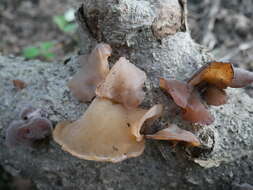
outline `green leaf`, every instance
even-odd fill
[[[52,42],[48,41],[50,42],[43,42],[39,45],[40,49],[40,55],[47,59],[49,59],[49,60],[55,57],[55,54],[49,50],[53,48],[55,44],[53,43],[55,42]]]
[[[68,24],[67,21],[66,21],[64,16],[62,15],[57,15],[59,16],[54,16],[53,18],[53,22],[63,31],[64,31],[64,27]]]
[[[42,51],[47,51],[54,47],[54,42],[42,42],[40,45],[41,52]]]
[[[39,48],[32,46],[30,47],[28,47],[24,49],[22,53],[24,57],[29,59],[34,58],[40,55],[40,52]]]
[[[75,32],[77,28],[77,24],[76,23],[72,23],[67,25],[64,27],[64,32],[71,33]]]
[[[55,54],[53,53],[46,53],[48,54],[43,54],[43,55],[46,59],[50,59],[49,60],[54,58],[55,56]]]
[[[58,27],[58,28],[64,32],[68,33],[72,33],[76,31],[77,27],[77,24],[76,23],[72,23],[67,20],[66,17],[65,15],[57,15],[59,16],[55,16],[53,17],[53,21]]]

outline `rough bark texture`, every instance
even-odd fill
[[[120,56],[125,56],[147,73],[148,79],[145,86],[146,97],[142,106],[150,106],[156,103],[163,103],[165,107],[165,113],[162,119],[156,123],[156,127],[164,127],[166,122],[176,123],[181,127],[194,132],[201,140],[203,147],[196,149],[184,148],[180,146],[173,148],[166,143],[147,141],[144,154],[140,157],[127,160],[117,164],[92,162],[78,159],[65,152],[52,140],[47,148],[30,150],[25,148],[9,149],[4,145],[5,131],[11,121],[17,118],[19,112],[25,104],[30,104],[47,110],[51,121],[56,122],[66,119],[75,120],[84,112],[89,104],[81,104],[73,98],[65,84],[77,70],[78,66],[74,56],[67,64],[57,63],[44,63],[37,61],[25,61],[21,58],[5,57],[0,57],[0,162],[3,167],[14,176],[21,175],[31,178],[38,189],[44,190],[65,189],[230,189],[236,183],[251,182],[253,175],[252,169],[253,143],[253,116],[253,100],[247,96],[243,89],[227,89],[230,97],[228,104],[218,107],[209,107],[216,121],[210,126],[193,126],[181,121],[179,117],[171,117],[168,107],[169,100],[161,91],[158,86],[158,77],[182,79],[189,77],[196,69],[212,59],[201,47],[192,40],[186,28],[184,1],[171,0],[153,1],[143,1],[131,0],[113,1],[85,0],[84,6],[79,9],[77,16],[80,25],[81,53],[87,53],[99,41],[108,42],[113,48],[112,64]],[[11,82],[14,78],[25,81],[28,85],[25,89],[19,91],[15,90]],[[168,6],[163,10],[159,9],[164,3]],[[166,14],[171,15],[169,20]]]

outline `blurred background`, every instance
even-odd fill
[[[63,61],[69,56],[78,52],[78,48],[77,25],[74,20],[74,14],[75,10],[82,2],[82,0],[0,0],[0,55],[7,55],[22,56],[28,59],[39,59],[43,61]],[[241,67],[251,70],[253,70],[253,0],[188,0],[188,10],[189,8],[188,19],[189,25],[193,39],[204,46],[219,60],[230,61]],[[12,189],[25,190],[34,189],[30,180],[23,178],[11,176],[0,167],[0,189],[7,190]],[[249,86],[246,90],[249,95],[253,97],[253,86]]]
[[[37,59],[49,61],[53,61],[60,60],[77,50],[77,36],[76,32],[77,26],[74,20],[74,11],[82,2],[82,0],[0,0],[0,52],[3,56],[11,54],[19,56],[23,56],[29,59]],[[199,43],[207,47],[218,59],[225,60],[230,60],[244,67],[252,69],[253,65],[253,1],[251,0],[188,0],[189,16],[189,24],[193,38]]]
[[[74,21],[74,13],[76,8],[81,4],[82,0],[0,0],[0,53],[3,55],[13,54],[14,55],[23,56],[28,59],[39,59],[45,61],[51,61],[62,60],[67,55],[76,51],[78,45],[77,42],[77,32],[76,34],[77,25]]]

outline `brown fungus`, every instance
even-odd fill
[[[61,145],[64,150],[69,152],[73,155],[83,159],[99,161],[103,161],[118,162],[131,157],[136,157],[143,153],[145,145],[144,139],[137,140],[131,129],[135,128],[140,129],[146,119],[156,117],[156,114],[160,115],[160,113],[153,112],[151,107],[150,111],[137,108],[138,109],[127,109],[120,104],[116,104],[104,98],[96,98],[91,104],[82,117],[78,120],[72,123],[68,122],[59,123],[56,127],[53,133],[54,140]]]
[[[6,132],[6,145],[9,147],[15,147],[21,145],[23,145],[33,147],[40,141],[45,139],[49,136],[51,135],[52,129],[52,123],[45,117],[45,113],[43,110],[35,108],[31,106],[28,106],[22,111],[20,115],[20,119],[13,121],[7,129]]]
[[[219,62],[210,62],[204,66],[195,74],[188,80],[188,84],[195,86],[205,84],[213,85],[221,89],[226,88],[231,82],[233,78],[234,74],[233,68],[231,63]]]
[[[131,129],[132,134],[136,137],[136,139],[138,142],[142,140],[143,139],[143,135],[140,133],[143,126],[144,127],[148,127],[143,124],[147,123],[147,125],[149,125],[155,120],[161,116],[163,111],[163,106],[160,104],[156,104],[158,105],[155,105],[148,110],[140,109],[139,110],[139,111],[135,113],[137,113],[141,114],[141,119],[137,120],[134,118],[129,118],[132,124]]]
[[[184,130],[180,128],[176,125],[175,124],[171,124],[166,128],[159,131],[154,134],[150,135],[145,135],[146,138],[159,140],[163,140],[179,142],[185,142],[190,145],[193,146],[200,146],[200,143],[197,137],[192,133],[188,131]]]
[[[195,123],[204,124],[208,124],[212,123],[213,119],[211,115],[207,109],[203,104],[201,101],[201,99],[196,91],[193,91],[193,87],[190,85],[182,81],[174,80],[168,80],[161,78],[160,81],[160,87],[166,91],[172,98],[176,104],[178,106],[182,109],[181,112],[182,118],[190,122]]]
[[[228,97],[224,89],[220,89],[215,87],[216,86],[210,86],[206,88],[202,95],[203,97],[203,98],[208,105],[219,106],[227,103],[228,99]]]
[[[239,88],[244,87],[252,83],[253,81],[253,72],[248,71],[240,68],[234,68],[234,75],[233,79],[229,85],[230,87],[235,88]]]
[[[201,68],[189,79],[187,83],[182,81],[160,79],[160,87],[170,94],[172,98],[177,105],[182,108],[182,118],[193,123],[206,124],[210,124],[215,120],[208,111],[204,104],[202,102],[203,100],[209,105],[219,106],[227,103],[228,97],[224,89],[228,87],[237,88],[243,87],[253,82],[253,73],[245,70],[244,69],[234,68],[232,64],[228,62],[210,62],[205,65]]]
[[[125,58],[121,57],[115,64],[110,71],[106,78],[104,82],[100,84],[96,90],[96,95],[99,97],[107,98],[115,102],[122,104],[126,107],[128,108],[132,107],[136,107],[141,103],[145,96],[144,92],[142,88],[146,79],[146,76],[145,72],[141,70],[131,63]]]
[[[109,69],[108,58],[111,54],[112,50],[110,46],[107,44],[100,43],[93,49],[89,56],[81,56],[79,60],[81,62],[82,66],[81,71],[80,71],[76,74],[74,76],[68,83],[68,85],[70,89],[73,94],[78,100],[86,102],[87,101],[91,101],[91,100],[95,95],[95,90],[98,84],[105,79],[106,75],[109,73]]]
[[[164,90],[171,95],[172,98],[177,105],[182,108],[186,108],[188,103],[188,100],[190,97],[193,89],[191,85],[189,85],[186,83],[182,81],[174,80],[167,80],[163,78],[160,78],[160,87]]]
[[[214,120],[213,116],[210,113],[203,103],[202,104],[201,99],[196,91],[194,91],[191,95],[188,101],[187,107],[182,111],[182,117],[183,119],[192,123],[196,123],[204,125],[208,125],[212,123]]]

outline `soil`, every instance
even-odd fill
[[[251,70],[253,69],[253,8],[253,0],[189,0],[189,25],[192,32],[193,38],[199,43],[204,45],[209,48],[217,59],[225,61],[232,61],[237,65],[241,67],[245,67]]]
[[[71,8],[75,9],[81,4],[82,0],[53,0],[55,1],[47,0],[0,0],[0,32],[1,36],[0,45],[0,54],[5,55],[13,54],[17,56],[22,55],[22,50],[26,47],[30,46],[37,45],[41,42],[50,41],[54,42],[57,44],[54,50],[53,50],[56,55],[55,59],[52,61],[61,59],[71,52],[74,52],[77,48],[77,34],[70,35],[61,31],[58,27],[53,21],[53,17],[58,15],[62,15]]]

